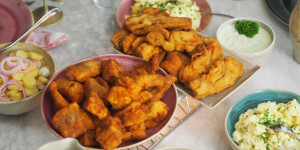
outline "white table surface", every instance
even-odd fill
[[[269,10],[264,0],[207,0],[213,11],[232,15],[236,17],[252,17],[263,21],[270,25],[274,30],[276,34],[276,39],[275,48],[270,58],[259,71],[234,93],[214,109],[210,109],[202,107],[158,144],[154,149],[166,147],[185,147],[197,150],[229,150],[231,148],[225,137],[224,123],[227,112],[234,103],[242,97],[251,92],[258,90],[269,88],[281,89],[290,91],[300,93],[300,65],[294,61],[292,47],[287,26],[278,20]],[[64,14],[63,20],[58,24],[54,26],[44,28],[48,30],[67,33],[70,37],[68,42],[58,47],[51,49],[49,52],[55,60],[57,71],[72,62],[85,57],[98,54],[116,53],[111,48],[109,41],[115,30],[119,28],[115,21],[115,11],[119,1],[115,1],[115,7],[110,9],[100,9],[95,7],[92,0],[68,0],[63,2],[48,1],[49,5],[57,6],[63,10]],[[59,140],[47,127],[42,118],[39,105],[30,112],[16,116],[12,116],[0,115],[0,150],[32,150],[37,149],[44,144],[52,141]],[[228,19],[223,17],[213,16],[212,22],[204,33],[207,36],[215,37],[216,31],[219,25]],[[42,0],[37,0],[34,4],[30,6],[31,11],[43,5]]]

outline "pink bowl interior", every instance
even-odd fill
[[[177,103],[177,96],[175,87],[174,85],[170,87],[170,88],[166,93],[162,99],[162,101],[168,105],[169,109],[169,111],[167,117],[155,127],[150,129],[146,129],[147,137],[145,140],[139,141],[135,141],[124,143],[123,143],[118,147],[122,147],[127,146],[141,142],[146,140],[157,133],[165,126],[166,126],[174,114]],[[143,60],[139,58],[130,56],[118,54],[113,54],[109,55],[104,55],[94,56],[87,58],[81,60],[73,64],[76,64],[82,61],[90,60],[94,60],[101,61],[109,59],[114,59],[123,66],[126,71],[133,69],[135,66],[142,62],[143,62]],[[42,96],[41,109],[44,120],[52,132],[56,135],[61,138],[63,138],[58,131],[53,128],[51,124],[51,120],[54,114],[53,110],[52,109],[52,97],[49,91],[49,84],[48,84],[45,89]],[[49,83],[61,77],[65,76],[65,69],[63,69],[54,76],[49,82]],[[165,75],[162,70],[158,73]]]
[[[122,0],[119,5],[117,9],[116,15],[116,19],[120,27],[122,27],[125,21],[125,16],[131,14],[131,7],[134,3],[134,0]],[[210,15],[205,14],[201,14],[201,23],[199,29],[198,27],[198,31],[199,31],[203,32],[208,26],[211,21],[212,16]],[[211,12],[211,10],[210,6],[206,0],[193,0],[191,1],[196,2],[196,4],[200,9],[202,11]]]
[[[26,4],[20,0],[0,0],[0,43],[3,43],[15,41],[18,38],[24,33],[32,26],[34,21],[30,10]],[[22,42],[26,41],[27,37],[21,40],[21,43]]]

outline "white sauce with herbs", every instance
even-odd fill
[[[259,28],[259,32],[252,38],[248,38],[248,37],[244,35],[240,35],[236,29],[235,30],[234,24],[232,25],[227,27],[222,30],[220,34],[219,39],[220,43],[230,49],[236,52],[245,53],[254,53],[263,50],[269,46],[272,42],[272,38],[270,34],[264,28],[260,27]]]

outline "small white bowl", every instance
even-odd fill
[[[43,89],[39,91],[39,92],[32,96],[24,98],[24,99],[18,101],[0,102],[0,114],[11,115],[18,115],[29,111],[36,107],[40,102]],[[22,50],[35,52],[40,54],[44,56],[44,60],[47,65],[50,69],[50,75],[48,79],[50,80],[52,77],[55,71],[55,64],[53,59],[51,55],[45,50],[44,49],[32,44],[20,42],[19,42],[12,47],[6,50],[2,53],[0,55],[7,53],[13,52],[18,50]],[[0,48],[4,47],[10,44],[11,43],[2,43],[4,44],[0,44]]]
[[[271,27],[265,23],[259,20],[251,18],[243,17],[239,17],[241,18],[237,18],[231,19],[227,21],[220,25],[217,31],[216,37],[220,43],[222,47],[225,51],[229,51],[241,57],[243,57],[258,65],[262,66],[269,58],[273,50],[275,41],[275,33]],[[260,30],[262,28],[268,32],[271,38],[271,43],[264,49],[260,50],[256,52],[237,52],[237,51],[232,49],[225,45],[224,41],[220,38],[223,31],[231,26],[234,26],[237,21],[242,21],[240,20],[244,20],[256,22],[259,26]],[[240,35],[243,36],[245,35]]]

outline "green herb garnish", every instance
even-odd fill
[[[254,36],[254,35],[258,34],[259,29],[259,25],[256,22],[243,20],[241,21],[237,21],[235,24],[235,29],[239,32],[237,33],[242,34],[248,37],[249,38],[253,38]]]

